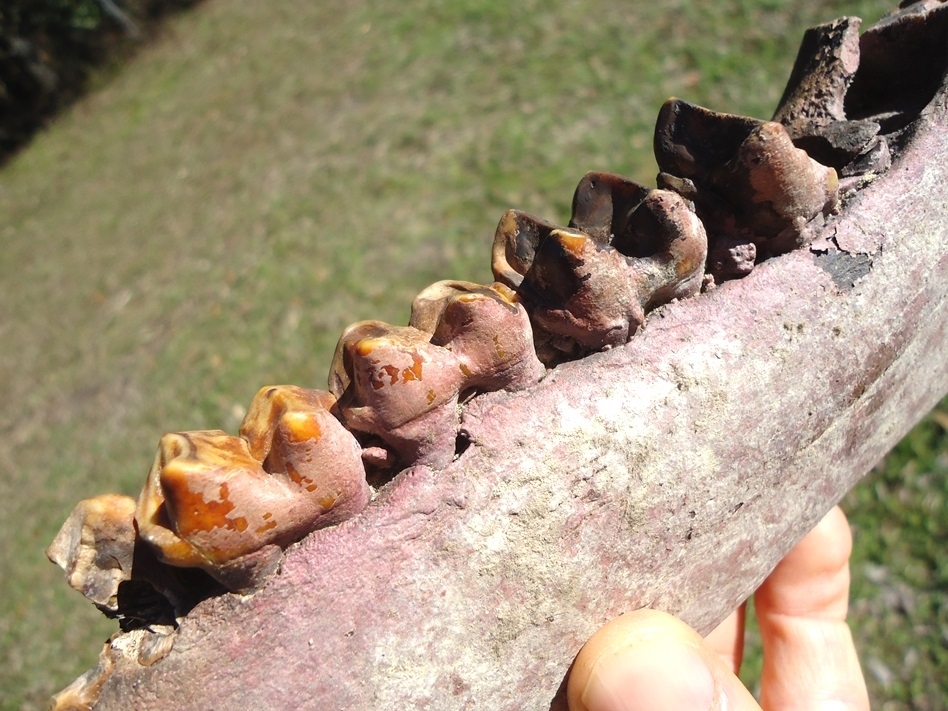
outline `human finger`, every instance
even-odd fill
[[[570,711],[753,711],[760,711],[760,707],[718,654],[698,633],[673,616],[653,610],[638,610],[614,619],[593,635],[577,656],[568,680],[567,693]]]
[[[869,709],[868,695],[850,630],[845,620],[848,606],[849,584],[849,559],[852,547],[851,533],[845,516],[837,506],[781,561],[756,594],[755,603],[764,649],[764,662],[761,680],[761,705],[768,711],[818,711],[823,708],[838,711],[865,711]]]
[[[738,674],[742,662],[744,646],[745,616],[746,606],[742,604],[713,630],[705,636],[705,643],[717,653],[734,674]]]

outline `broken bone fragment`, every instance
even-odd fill
[[[549,365],[594,351],[625,344],[644,321],[646,311],[674,299],[696,294],[700,290],[707,252],[707,236],[690,203],[672,191],[646,189],[616,175],[590,172],[583,178],[575,194],[572,228],[548,227],[549,223],[516,211],[507,211],[497,227],[493,248],[495,277],[515,289],[527,308],[532,319],[539,358]]]
[[[47,557],[64,571],[68,584],[80,592],[102,610],[114,613],[119,609],[118,594],[119,584],[131,578],[136,534],[133,521],[136,502],[131,497],[114,494],[109,494],[79,501],[46,551]]]
[[[655,155],[660,168],[659,183],[674,190],[687,185],[686,197],[695,201],[697,213],[707,229],[712,251],[718,238],[754,243],[758,257],[768,258],[805,245],[828,216],[838,209],[839,180],[835,169],[820,164],[794,145],[786,129],[779,123],[714,112],[677,99],[669,99],[661,109],[654,137]]]
[[[942,0],[919,0],[915,2],[904,2],[895,10],[866,30],[859,40],[859,66],[844,99],[847,119],[872,121],[879,124],[881,133],[886,135],[899,134],[929,109],[942,103],[948,90],[948,54],[944,51],[948,38],[948,5]],[[902,143],[901,137],[892,144]]]
[[[108,494],[80,501],[65,522],[46,552],[48,557],[64,571],[68,584],[87,598],[106,616],[119,619],[123,631],[159,625],[172,626],[199,601],[220,591],[219,586],[201,571],[172,567],[160,562],[151,548],[138,537],[134,519],[137,502],[131,497]]]
[[[328,394],[286,386],[263,388],[252,403],[238,438],[217,430],[165,434],[160,441],[159,450],[137,505],[136,520],[140,536],[155,549],[160,559],[169,565],[202,569],[230,590],[254,589],[278,564],[282,549],[316,529],[337,523],[361,511],[371,498],[357,442],[328,411],[333,400]]]
[[[860,18],[846,17],[808,29],[804,35],[790,78],[772,120],[784,126],[796,146],[805,150],[810,157],[825,165],[835,167],[844,177],[866,171],[869,158],[887,151],[885,139],[879,135],[880,124],[868,120],[854,121],[846,119],[845,98],[859,65],[860,55],[859,36]]]

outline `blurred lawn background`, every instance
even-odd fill
[[[49,696],[94,663],[102,643],[116,628],[67,585],[42,552],[78,499],[111,491],[138,495],[161,432],[219,427],[234,433],[254,392],[264,384],[289,383],[322,388],[337,335],[348,323],[370,317],[404,324],[414,293],[439,278],[490,281],[489,251],[495,223],[508,206],[565,222],[576,182],[589,169],[611,170],[654,184],[651,133],[661,101],[673,94],[715,109],[768,118],[777,104],[805,28],[849,13],[873,22],[892,6],[889,0],[676,0],[667,3],[580,1],[406,0],[401,3],[211,0],[167,23],[162,36],[121,69],[103,73],[94,90],[0,171],[0,528],[0,709],[45,709]],[[941,709],[948,705],[948,575],[946,491],[948,461],[948,400],[845,500],[856,534],[852,618],[876,709]],[[753,686],[760,658],[753,658],[746,676]]]

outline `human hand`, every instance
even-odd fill
[[[781,561],[755,594],[755,603],[764,649],[760,707],[735,674],[740,666],[743,649],[743,608],[739,609],[704,639],[681,621],[660,611],[642,610],[628,613],[606,624],[589,639],[576,658],[567,684],[570,711],[760,711],[812,711],[817,708],[838,711],[868,711],[868,696],[850,631],[845,620],[848,605],[851,534],[845,516],[837,506]]]

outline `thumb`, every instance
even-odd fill
[[[759,705],[719,656],[695,631],[673,616],[653,610],[638,610],[612,620],[592,636],[577,656],[568,681],[567,694],[570,711],[760,711]]]

